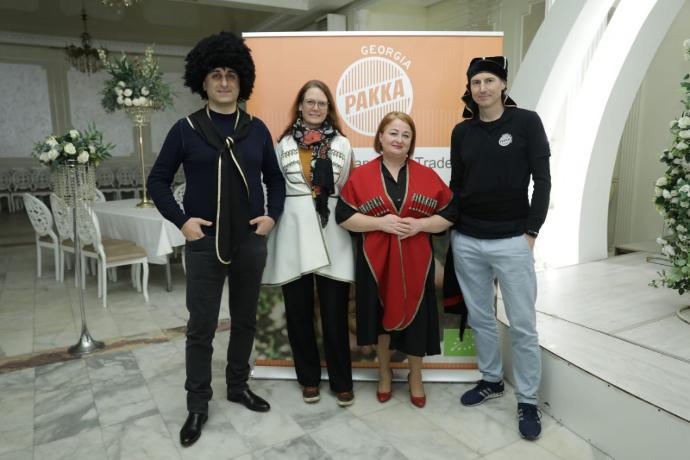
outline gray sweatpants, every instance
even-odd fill
[[[477,352],[478,367],[485,381],[496,382],[503,380],[503,370],[497,326],[493,305],[494,291],[493,277],[498,278],[507,317],[509,322],[517,400],[524,403],[537,404],[537,396],[541,375],[541,359],[536,324],[535,304],[537,291],[533,254],[524,235],[502,239],[477,239],[452,231],[451,238],[456,274],[469,312],[468,322],[473,331]]]

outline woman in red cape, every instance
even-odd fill
[[[430,234],[444,232],[455,221],[455,206],[449,206],[452,199],[452,192],[434,171],[411,159],[415,144],[416,132],[413,120],[404,112],[391,112],[385,116],[379,125],[374,143],[375,150],[381,154],[378,158],[354,170],[342,191],[336,211],[336,221],[349,230],[358,234],[358,249],[356,265],[357,305],[357,340],[359,345],[376,345],[379,365],[379,381],[377,396],[382,404],[391,398],[392,375],[390,365],[391,350],[399,350],[407,355],[410,369],[409,380],[411,402],[418,407],[424,407],[426,399],[422,383],[422,357],[440,353],[439,323],[434,284],[434,262]]]

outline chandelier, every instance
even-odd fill
[[[109,7],[122,8],[124,8],[129,7],[139,2],[141,0],[101,0],[101,3]]]
[[[73,67],[81,72],[89,74],[97,72],[102,69],[102,64],[99,58],[98,49],[91,47],[91,37],[87,31],[87,17],[84,7],[81,11],[82,15],[83,27],[84,31],[81,36],[81,46],[70,45],[65,47],[65,51],[67,60]]]

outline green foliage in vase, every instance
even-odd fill
[[[256,355],[262,359],[275,359],[280,360],[291,359],[291,352],[288,340],[285,315],[281,289],[276,287],[262,287],[260,294],[257,311],[257,322],[255,342]]]
[[[51,135],[42,141],[35,143],[32,155],[37,158],[42,164],[53,167],[61,164],[65,164],[71,160],[76,160],[80,164],[89,164],[97,167],[104,159],[110,158],[110,152],[114,146],[112,144],[103,142],[103,134],[92,125],[87,126],[87,129],[81,131],[73,129],[62,135]]]
[[[136,57],[131,59],[123,52],[119,59],[109,60],[105,52],[99,51],[99,56],[105,69],[112,78],[106,81],[105,86],[101,93],[103,97],[101,103],[106,112],[110,113],[116,110],[134,107],[151,107],[156,110],[163,110],[173,106],[171,88],[164,80],[158,64],[158,60],[153,57],[153,47],[147,47],[143,57]]]

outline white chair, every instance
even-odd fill
[[[173,196],[175,200],[182,210],[184,210],[183,203],[184,196],[186,189],[186,182],[181,184],[174,188],[173,195]]]
[[[98,262],[98,292],[103,301],[103,307],[107,308],[107,269],[131,264],[132,283],[139,293],[143,288],[144,301],[149,302],[148,289],[148,278],[149,274],[147,254],[144,249],[131,242],[126,242],[122,240],[104,240],[101,235],[99,222],[95,212],[84,202],[79,210],[81,214],[78,219],[78,228],[80,240],[84,245],[82,249],[82,263],[85,263],[85,257],[95,258]],[[139,277],[143,273],[143,280]]]
[[[11,183],[10,179],[11,175],[10,171],[6,170],[0,170],[0,212],[2,209],[2,198],[6,198],[8,209],[10,213],[14,212],[14,207],[11,190]]]
[[[24,193],[31,192],[32,188],[31,179],[31,171],[26,168],[14,168],[12,172],[10,179],[12,186],[12,198],[15,210],[23,208],[23,201],[22,197]]]
[[[50,170],[44,166],[31,168],[31,183],[32,195],[39,197],[48,197],[51,192],[51,177]]]
[[[136,181],[134,172],[134,168],[130,166],[122,166],[116,171],[116,175],[118,187],[118,192],[121,198],[123,192],[132,192],[134,198],[138,197],[138,188],[136,184]]]
[[[140,188],[142,185],[142,175],[141,170],[139,166],[132,166],[131,169],[132,171],[133,183],[136,187]],[[146,178],[148,174],[145,169]]]
[[[179,168],[176,174],[175,174],[173,183],[176,185],[182,184],[186,181],[183,168]]]
[[[60,259],[59,260],[59,281],[64,281],[64,267],[70,268],[69,260],[65,258],[65,252],[74,254],[73,229],[73,224],[71,210],[63,200],[52,192],[50,198],[51,207],[57,230],[59,242]],[[79,284],[75,274],[75,287]]]
[[[115,174],[110,168],[102,166],[96,167],[96,184],[98,188],[102,193],[107,194],[113,194],[114,199],[120,199],[120,194],[115,182]]]
[[[183,202],[184,196],[186,189],[186,181],[174,188],[173,195],[175,200],[182,210],[184,210]],[[175,248],[176,252],[180,248],[182,248],[181,255],[181,260],[184,273],[186,274],[186,263],[185,258],[184,245]]]
[[[93,198],[93,203],[102,203],[107,201],[105,196],[103,192],[99,189],[95,189],[95,194]],[[91,264],[90,268],[92,272],[96,273],[96,260],[91,258]],[[114,269],[109,272],[114,276],[111,277],[113,281],[117,281],[116,270]]]
[[[105,202],[107,201],[105,196],[103,192],[99,189],[95,189],[95,195],[93,201],[95,203],[100,203]]]
[[[75,254],[73,238],[74,240],[73,230],[72,209],[62,199],[53,193],[51,193],[50,198],[51,207],[53,214],[58,234],[58,238],[60,243],[60,281],[64,281],[64,270],[65,266],[69,269],[71,265],[65,255],[65,253]],[[105,239],[106,243],[111,246],[126,245],[131,244],[131,242],[123,240]],[[78,280],[75,272],[75,286],[78,286]],[[89,267],[84,265],[84,274],[87,272]],[[92,272],[97,273],[96,267]]]
[[[52,249],[54,253],[55,275],[57,281],[60,281],[60,275],[59,264],[60,258],[59,243],[57,235],[53,231],[53,219],[50,211],[46,205],[39,199],[27,193],[23,193],[23,203],[35,232],[36,244],[37,270],[37,276],[41,278],[42,272],[42,257],[41,248],[47,248]]]

